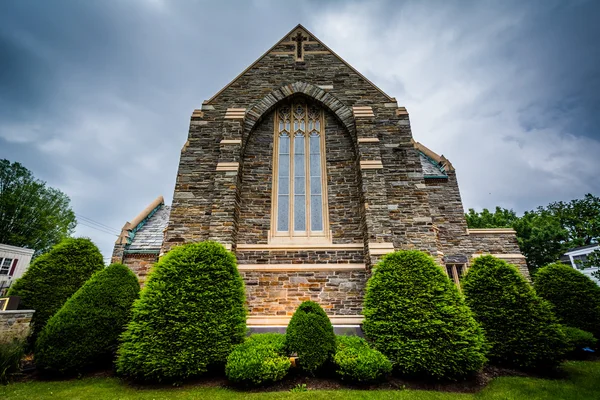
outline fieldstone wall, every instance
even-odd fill
[[[408,112],[304,31],[306,36],[300,52],[290,37],[286,37],[267,54],[192,114],[188,139],[182,149],[169,223],[166,229],[162,253],[180,243],[212,239],[224,244],[235,253],[240,264],[247,266],[266,264],[360,264],[366,267],[359,271],[264,271],[243,270],[251,314],[286,315],[293,312],[302,299],[316,299],[330,314],[351,315],[360,313],[364,288],[370,269],[385,252],[402,249],[424,250],[442,262],[442,255],[470,257],[476,250],[467,231],[455,175],[451,172],[446,182],[425,181],[418,150],[414,148]],[[274,109],[295,96],[301,96],[326,110],[326,165],[329,220],[333,245],[328,249],[248,248],[248,245],[269,246],[273,161]],[[147,260],[131,258],[141,272],[145,270]],[[357,244],[359,248],[345,249],[334,246]]]
[[[28,336],[30,332],[30,326],[32,317],[35,311],[33,310],[8,310],[6,311],[0,311],[0,342],[5,341],[10,341],[15,338],[25,340]]]
[[[469,235],[467,231],[467,225],[455,171],[446,171],[448,179],[426,179],[426,187],[429,194],[429,205],[433,222],[437,230],[438,244],[438,249],[446,259],[457,258],[464,258],[469,259],[473,251]]]
[[[123,255],[122,263],[128,266],[131,271],[137,275],[141,285],[143,286],[153,265],[158,261],[158,254],[145,254],[129,253]]]
[[[491,254],[503,259],[509,263],[515,265],[526,278],[530,279],[525,257],[521,255],[515,232],[508,228],[505,232],[501,232],[492,233],[494,230],[484,233],[475,233],[477,230],[471,230],[469,235],[472,243],[473,254]]]
[[[298,306],[304,301],[310,300],[318,302],[329,315],[361,315],[364,292],[367,276],[366,271],[320,271],[310,272],[280,271],[276,272],[252,271],[242,271],[246,286],[246,296],[250,315],[292,315]]]

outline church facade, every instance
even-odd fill
[[[181,151],[180,163],[171,208],[160,197],[130,223],[126,224],[114,250],[113,261],[128,264],[143,281],[153,262],[174,246],[193,241],[212,240],[219,242],[235,253],[246,287],[250,325],[285,325],[298,305],[305,300],[314,300],[321,304],[336,325],[359,325],[366,282],[374,265],[384,254],[401,249],[417,249],[431,254],[457,284],[474,257],[481,254],[492,254],[516,265],[528,277],[525,259],[519,251],[514,230],[508,229],[468,230],[454,168],[449,160],[414,140],[407,110],[348,64],[306,29],[299,25],[225,87],[192,113],[188,138]]]

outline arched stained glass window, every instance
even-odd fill
[[[325,148],[323,114],[322,109],[300,102],[280,107],[276,112],[275,128],[273,198],[273,219],[271,237],[274,241],[291,241],[302,242],[304,237],[307,241],[328,237],[327,232],[328,227],[325,170]]]

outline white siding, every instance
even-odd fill
[[[13,259],[11,260],[18,259],[17,264],[12,276],[6,275],[0,275],[0,292],[2,287],[8,287],[14,281],[22,276],[29,266],[34,250],[2,244],[0,244],[0,260],[6,258]]]

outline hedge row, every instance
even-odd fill
[[[593,331],[600,324],[596,308],[599,290],[588,278],[568,267],[553,265],[541,269],[536,276],[536,287],[545,300],[540,297],[514,266],[490,256],[477,258],[462,281],[464,296],[431,257],[419,251],[401,251],[386,255],[374,269],[367,285],[364,307],[364,330],[369,342],[357,337],[336,337],[328,317],[319,304],[309,301],[302,303],[291,318],[285,335],[272,334],[256,335],[246,338],[244,285],[234,255],[216,242],[195,243],[176,247],[157,263],[139,299],[137,279],[126,266],[115,264],[96,273],[82,286],[85,277],[102,268],[98,265],[97,248],[86,239],[69,239],[35,262],[35,268],[12,289],[31,304],[39,300],[32,294],[39,290],[41,298],[46,295],[40,282],[40,273],[54,274],[68,261],[66,285],[58,285],[58,292],[68,300],[46,324],[37,341],[35,359],[39,367],[48,371],[63,373],[73,372],[111,361],[120,340],[116,363],[118,373],[138,380],[175,382],[204,373],[210,369],[224,367],[231,382],[249,385],[258,385],[283,379],[290,367],[290,356],[297,356],[297,364],[304,372],[315,375],[332,367],[341,378],[361,383],[371,382],[385,377],[392,369],[405,376],[457,378],[479,371],[489,357],[492,363],[521,368],[554,367],[573,349],[594,346],[596,342],[592,334],[581,329]],[[41,314],[53,313],[49,304]],[[575,313],[584,306],[590,309]],[[553,306],[560,319],[553,315]]]

